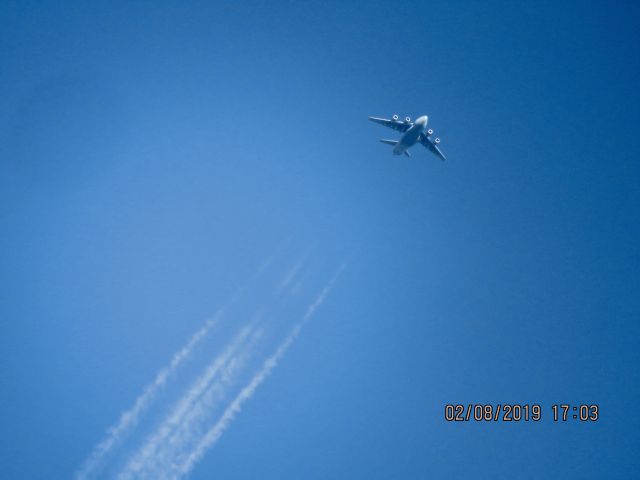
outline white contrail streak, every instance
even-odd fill
[[[252,327],[248,326],[243,328],[236,337],[221,354],[214,359],[186,393],[177,403],[168,416],[134,456],[129,460],[118,478],[137,478],[140,474],[149,469],[149,466],[157,456],[157,450],[162,447],[163,443],[183,422],[193,408],[195,404],[206,390],[212,381],[220,372],[225,373],[224,369],[229,363],[233,362],[235,354],[252,332]],[[252,342],[247,348],[253,346]]]
[[[158,372],[153,382],[146,387],[134,403],[133,407],[122,413],[118,422],[115,426],[109,428],[105,437],[93,450],[76,475],[76,480],[84,480],[90,478],[103,464],[106,458],[115,447],[119,445],[126,436],[138,423],[141,416],[152,403],[157,393],[166,383],[179,367],[191,354],[196,345],[202,341],[222,316],[224,309],[220,309],[212,319],[207,320],[199,330],[193,334],[185,346],[180,349],[173,357],[169,365]],[[264,261],[248,282],[237,290],[229,303],[234,304],[242,297],[249,285],[271,265],[274,255]]]
[[[265,360],[261,369],[244,387],[228,406],[217,422],[201,439],[195,448],[178,467],[174,476],[170,474],[168,478],[181,478],[188,474],[208,449],[214,445],[230,425],[236,416],[241,410],[243,404],[252,397],[259,385],[263,383],[277,365],[288,349],[298,336],[301,330],[327,297],[346,265],[345,262],[331,280],[309,306],[301,321],[295,326],[270,357]]]
[[[117,424],[109,429],[105,438],[95,447],[83,466],[75,475],[78,480],[86,479],[96,471],[110,452],[137,424],[140,417],[153,401],[158,390],[162,388],[183,362],[188,358],[195,347],[209,332],[222,317],[222,309],[211,319],[207,320],[201,328],[193,334],[187,343],[173,357],[169,365],[158,372],[153,382],[147,386],[136,400],[132,408],[122,413]]]
[[[277,287],[276,290],[277,293],[280,294],[293,282],[304,263],[305,259],[304,257],[301,259],[287,271],[284,277]]]
[[[143,467],[134,475],[127,471],[118,476],[118,480],[122,480],[134,478],[152,478],[158,480],[175,479],[177,474],[176,469],[189,455],[206,431],[208,420],[218,404],[224,400],[233,384],[238,378],[253,353],[255,344],[261,335],[257,331],[246,346],[234,356],[230,358],[217,377],[189,410],[170,437],[165,439],[153,455],[146,458]]]

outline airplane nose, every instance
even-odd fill
[[[428,121],[428,117],[426,116],[422,116],[415,122],[422,124],[420,125],[426,126]]]

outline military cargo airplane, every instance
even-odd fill
[[[393,115],[391,120],[377,117],[368,117],[371,121],[391,128],[402,133],[400,140],[393,140],[381,139],[380,142],[394,146],[393,151],[394,155],[400,155],[404,153],[407,157],[410,157],[409,148],[417,143],[421,143],[422,145],[444,161],[446,158],[439,148],[440,139],[436,138],[432,140],[433,130],[427,128],[428,118],[426,115],[418,118],[412,123],[410,117],[406,117],[402,122],[397,115]]]

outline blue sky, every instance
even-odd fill
[[[101,439],[185,342],[273,255],[270,274],[256,280],[226,324],[232,333],[264,305],[266,294],[299,259],[306,259],[299,291],[281,315],[265,315],[265,328],[282,334],[268,345],[274,348],[292,326],[344,261],[349,264],[315,315],[218,442],[193,469],[189,478],[629,478],[638,475],[638,420],[634,413],[639,392],[639,187],[639,6],[631,2],[532,2],[444,2],[417,4],[384,2],[244,2],[240,5],[205,2],[146,2],[110,4],[3,2],[0,8],[0,282],[0,422],[0,469],[2,478],[71,478]],[[411,159],[395,157],[378,140],[396,135],[366,120],[367,115],[428,115],[449,160],[443,163],[416,146]],[[446,423],[443,417],[446,403],[540,403],[546,416],[540,423]],[[552,422],[552,403],[599,403],[602,418],[596,423]],[[177,374],[164,402],[188,380]]]

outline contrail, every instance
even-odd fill
[[[218,421],[201,439],[196,447],[178,467],[175,475],[169,475],[169,478],[181,478],[188,474],[208,449],[214,445],[230,425],[236,416],[241,410],[243,404],[252,397],[259,385],[263,383],[277,365],[293,342],[295,341],[303,327],[309,320],[324,301],[332,289],[342,272],[346,267],[346,263],[343,263],[334,276],[309,306],[301,321],[295,326],[270,357],[265,360],[261,369],[243,388],[226,409]]]
[[[136,400],[130,409],[122,413],[118,422],[115,426],[109,428],[105,437],[93,450],[76,475],[76,480],[84,480],[96,473],[112,450],[123,440],[138,423],[141,416],[152,403],[157,393],[180,366],[191,354],[196,345],[202,341],[222,317],[224,309],[220,309],[212,319],[207,320],[199,330],[195,332],[186,344],[173,357],[169,365],[158,372],[153,382],[146,387]],[[233,296],[230,303],[234,305],[242,296],[250,284],[270,266],[273,261],[274,255],[270,255],[260,266],[247,283],[239,288]]]
[[[138,471],[125,470],[118,476],[118,480],[126,480],[134,478],[151,478],[159,480],[176,478],[176,467],[184,461],[188,456],[207,429],[207,420],[215,410],[216,406],[224,400],[233,384],[236,380],[253,354],[255,344],[259,337],[259,332],[255,333],[246,347],[228,360],[227,364],[222,368],[218,376],[189,410],[172,434],[161,443],[155,453],[145,458]]]
[[[303,257],[298,260],[286,273],[283,279],[278,285],[276,289],[277,294],[281,294],[295,279],[297,275],[302,268],[306,260],[307,255],[306,253]]]
[[[212,381],[220,372],[225,373],[224,368],[234,360],[234,356],[252,332],[252,326],[245,326],[221,354],[214,359],[186,393],[177,403],[169,415],[140,449],[127,463],[118,478],[133,478],[157,456],[156,451],[162,447],[163,442],[180,426],[193,407],[206,390]],[[251,348],[253,341],[246,348]]]
[[[231,300],[232,305],[239,300],[249,287],[249,285],[265,271],[269,268],[275,258],[275,254],[273,254],[265,260],[262,263],[256,272],[252,276],[249,281],[239,288],[234,295]]]
[[[81,469],[75,474],[78,480],[86,479],[96,471],[102,464],[105,458],[110,452],[137,424],[141,415],[150,405],[159,389],[161,389],[178,368],[190,355],[194,348],[209,332],[215,326],[222,316],[222,310],[219,310],[213,318],[206,321],[198,331],[194,333],[185,346],[180,349],[173,357],[169,365],[158,372],[153,382],[147,386],[136,400],[132,408],[122,413],[117,424],[108,430],[107,435],[93,450]]]

